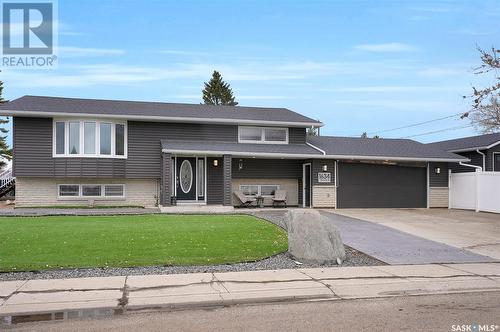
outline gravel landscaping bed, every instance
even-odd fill
[[[155,266],[143,267],[121,268],[103,268],[51,270],[27,272],[14,272],[0,273],[0,281],[15,280],[50,279],[76,278],[133,275],[170,274],[193,273],[246,271],[263,270],[284,269],[326,267],[332,267],[339,266],[334,263],[325,265],[298,263],[287,253],[283,253],[259,261],[253,262],[222,265],[200,266]],[[346,260],[341,266],[359,266],[384,265],[386,264],[351,248],[346,246]]]

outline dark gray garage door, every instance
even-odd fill
[[[397,166],[393,165],[382,165],[355,163],[339,163],[338,172],[338,186],[337,191],[339,208],[422,208],[426,207],[427,195],[427,189],[426,168]]]

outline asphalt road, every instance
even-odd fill
[[[201,310],[134,314],[96,319],[72,320],[61,322],[32,323],[18,326],[11,330],[28,331],[204,331],[233,331],[237,330],[254,331],[405,331],[459,331],[471,324],[489,325],[489,331],[500,331],[500,315],[500,292],[484,292],[463,294],[422,296],[318,302],[244,306],[239,306],[209,310]],[[469,331],[474,331],[474,327],[470,327]]]

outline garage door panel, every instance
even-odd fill
[[[426,184],[426,168],[367,164],[339,163],[338,196],[338,208],[415,208],[426,207],[426,197],[427,193]]]

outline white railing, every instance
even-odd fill
[[[15,179],[12,174],[12,168],[10,167],[8,168],[0,174],[0,189],[1,189],[11,184]]]

